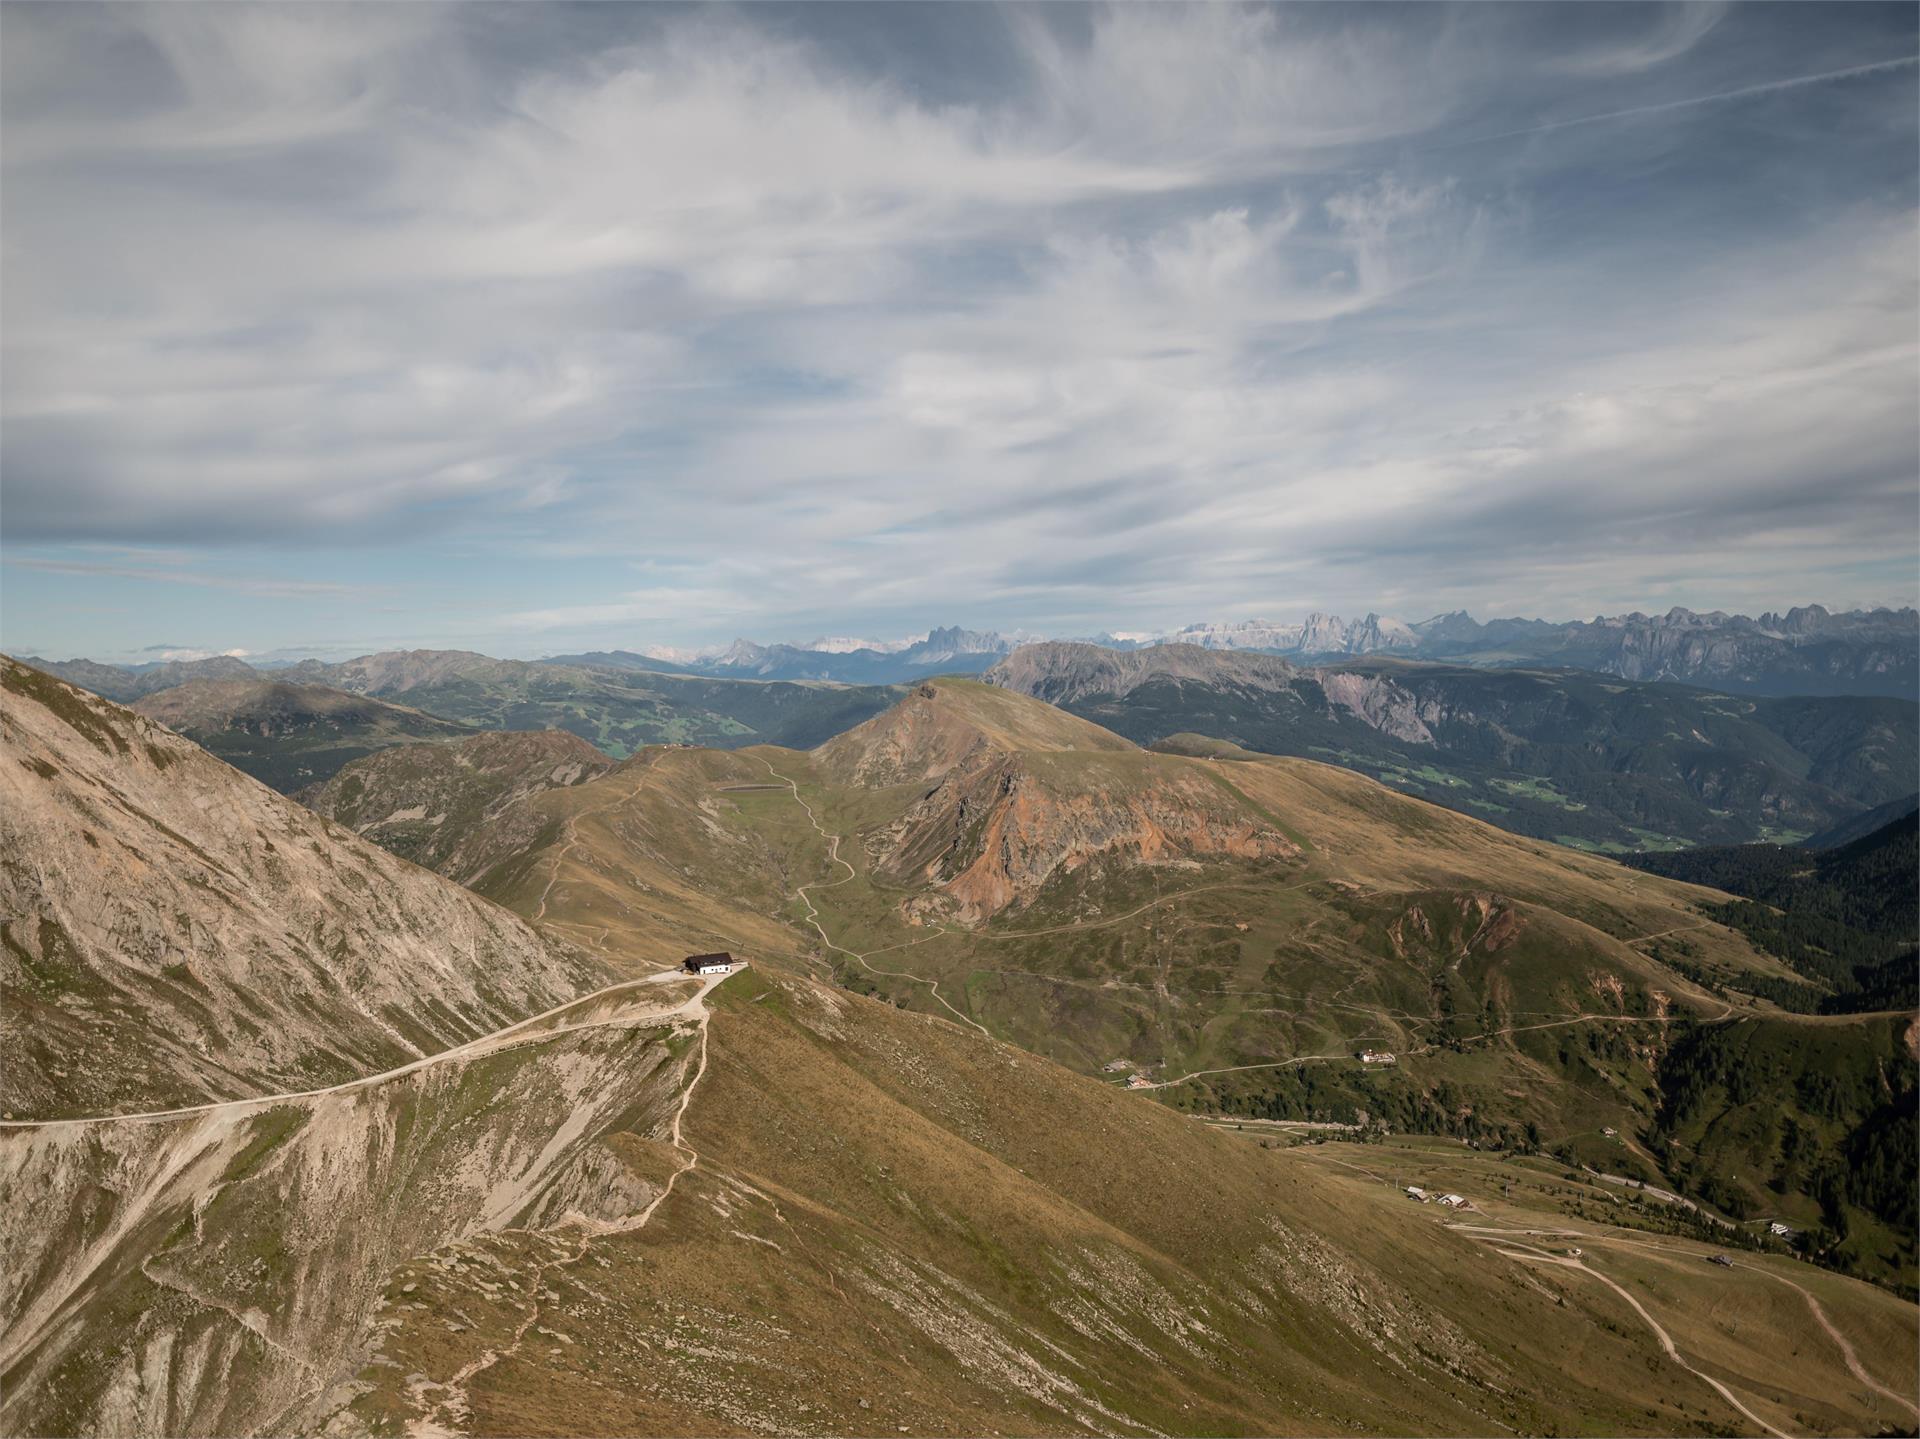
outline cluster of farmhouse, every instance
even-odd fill
[[[1148,1089],[1156,1087],[1150,1076],[1152,1071],[1147,1067],[1136,1066],[1132,1061],[1125,1059],[1114,1059],[1102,1065],[1101,1072],[1108,1074],[1126,1074],[1125,1087],[1132,1090]]]

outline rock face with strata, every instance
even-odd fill
[[[1096,725],[1014,694],[1002,687],[946,681],[921,687],[899,705],[814,752],[825,769],[846,780],[871,787],[930,786],[899,817],[862,837],[875,874],[890,883],[921,891],[906,902],[913,915],[972,923],[1030,905],[1053,880],[1096,866],[1191,864],[1210,859],[1287,860],[1300,851],[1232,790],[1199,767],[1169,765]]]
[[[1198,771],[1170,772],[1121,759],[1107,766],[1076,763],[1070,778],[1045,756],[984,755],[953,773],[895,824],[874,836],[870,848],[878,874],[894,883],[936,886],[945,904],[936,909],[965,924],[1029,906],[1050,882],[1093,866],[1192,865],[1204,860],[1286,860],[1298,857],[1299,848]]]
[[[986,673],[985,681],[1059,706],[1090,697],[1122,698],[1146,683],[1161,680],[1210,686],[1225,685],[1252,691],[1282,691],[1303,677],[1303,671],[1278,656],[1255,653],[1228,653],[1194,644],[1166,644],[1126,651],[1073,642],[1048,642],[1021,647]]]
[[[0,657],[0,996],[4,997],[8,1062],[0,1079],[0,1108],[19,1118],[134,1111],[324,1085],[389,1068],[476,1037],[607,981],[598,964],[542,938],[513,914],[391,856],[229,768],[160,724]]]
[[[1431,745],[1437,743],[1430,726],[1451,717],[1449,708],[1440,702],[1414,694],[1383,675],[1326,670],[1317,675],[1328,702],[1352,714],[1372,728],[1404,742]]]

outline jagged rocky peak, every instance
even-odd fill
[[[921,662],[936,663],[953,656],[979,654],[1005,654],[1011,647],[1010,643],[997,633],[972,631],[957,626],[933,628],[923,642],[908,647],[906,652]]]
[[[727,667],[739,667],[756,665],[766,658],[768,651],[766,647],[744,638],[736,638],[732,644],[711,662],[716,665]]]
[[[1371,613],[1361,620],[1349,622],[1334,614],[1314,612],[1301,623],[1283,624],[1257,619],[1230,623],[1190,625],[1165,638],[1167,642],[1197,644],[1208,648],[1231,650],[1259,650],[1291,654],[1366,653],[1388,649],[1414,648],[1421,638],[1412,627],[1399,620]]]

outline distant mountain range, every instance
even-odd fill
[[[1676,608],[1659,617],[1640,614],[1555,625],[1523,620],[1500,620],[1481,625],[1463,612],[1437,617],[1415,627],[1418,655],[1476,664],[1548,663],[1642,680],[1672,680],[1735,693],[1774,695],[1869,694],[1914,698],[1920,686],[1920,616],[1913,608],[1832,613],[1815,604],[1757,618]]]
[[[1356,622],[1317,612],[1298,625],[1254,620],[1225,624],[1196,624],[1162,636],[1096,637],[1095,643],[1123,649],[1166,643],[1317,658],[1377,654],[1436,659],[1484,667],[1548,664],[1641,680],[1669,680],[1734,693],[1769,695],[1868,694],[1914,698],[1920,691],[1920,614],[1911,608],[1831,613],[1817,604],[1757,617],[1674,608],[1657,617],[1640,613],[1560,623],[1514,618],[1481,623],[1462,610],[1411,623],[1371,613]]]
[[[551,656],[548,663],[586,665],[725,678],[875,684],[909,683],[935,673],[979,673],[1013,650],[1016,642],[998,634],[945,626],[916,641],[888,642],[836,637],[818,639],[805,646],[782,644],[763,645],[743,638],[717,654],[691,659],[670,659],[622,650]]]
[[[231,764],[283,793],[324,782],[352,759],[398,744],[457,741],[481,731],[565,730],[617,760],[645,745],[684,742],[725,749],[760,743],[812,746],[878,712],[899,698],[896,688],[705,676],[600,664],[503,660],[468,651],[414,650],[367,655],[333,665],[312,660],[262,673],[231,657],[176,662],[144,672],[82,660],[59,662],[30,659],[24,663],[109,699],[138,704],[141,712],[179,730]]]
[[[103,664],[83,657],[65,661],[52,661],[23,655],[21,662],[118,703],[130,704],[146,696],[190,682],[258,678],[261,672],[242,660],[224,655],[205,659],[136,665]]]
[[[1356,621],[1318,611],[1293,624],[1261,620],[1194,623],[1169,632],[1058,637],[1117,650],[1189,644],[1209,650],[1274,654],[1309,661],[1376,655],[1439,660],[1483,668],[1551,665],[1638,680],[1673,681],[1729,693],[1776,696],[1857,694],[1920,698],[1920,613],[1911,608],[1836,612],[1810,605],[1757,617],[1674,608],[1659,616],[1640,613],[1567,622],[1512,618],[1481,622],[1460,610],[1413,623],[1371,612]],[[550,655],[541,664],[732,679],[808,681],[861,685],[910,684],[939,673],[977,675],[1030,639],[950,625],[905,640],[826,635],[803,644],[762,643],[742,638],[717,651],[621,649]],[[331,683],[326,674],[365,665],[373,656],[331,665],[316,661],[253,665],[229,655],[132,665],[25,658],[26,662],[123,704],[191,680],[247,677],[265,671],[300,683]],[[404,651],[408,655],[472,655],[463,651]]]
[[[985,673],[986,681],[1057,705],[1144,745],[1183,746],[1198,735],[1264,753],[1319,759],[1361,771],[1411,794],[1478,816],[1518,833],[1608,852],[1803,838],[1911,793],[1919,782],[1920,706],[1887,696],[1736,697],[1680,685],[1621,681],[1566,668],[1482,668],[1374,655],[1306,665],[1271,654],[1222,652],[1182,643],[1126,650],[1054,641],[1023,647]]]
[[[1485,668],[1546,664],[1639,680],[1667,680],[1742,695],[1920,695],[1920,614],[1910,608],[1836,613],[1813,604],[1759,617],[1673,608],[1662,615],[1633,614],[1566,622],[1513,618],[1481,622],[1461,610],[1413,623],[1371,612],[1355,621],[1319,611],[1294,624],[1260,620],[1192,624],[1167,633],[1098,634],[1085,640],[1108,649],[1137,649],[1157,645],[1193,645],[1212,650],[1275,654],[1308,660],[1374,655],[1434,659]],[[804,646],[738,641],[722,652],[691,658],[679,652],[664,657],[621,651],[555,656],[554,661],[715,676],[878,684],[909,683],[933,673],[979,673],[1018,647],[1015,638],[950,626],[906,642],[824,637]]]
[[[1165,643],[1132,634],[1019,649],[1011,636],[948,625],[900,643],[839,636],[794,646],[737,640],[723,652],[667,658],[618,648],[522,662],[459,649],[408,649],[261,669],[231,655],[133,665],[34,659],[28,665],[153,714],[283,793],[322,782],[352,758],[402,741],[458,740],[473,730],[567,730],[617,759],[648,743],[815,745],[892,705],[899,687],[941,674],[980,674],[1084,714],[1146,745],[1189,731],[1267,751],[1330,759],[1528,835],[1612,850],[1789,839],[1840,823],[1911,789],[1918,623],[1913,609],[1834,612],[1813,605],[1757,618],[1684,610],[1565,624],[1441,615],[1414,625],[1370,613],[1356,622],[1318,613],[1297,624],[1188,624]],[[1670,680],[1694,686],[1693,695],[1620,690],[1619,680]],[[1765,699],[1762,708],[1734,716],[1714,692]]]
[[[284,794],[325,778],[352,760],[390,746],[416,746],[466,738],[474,733],[471,727],[406,706],[320,684],[294,684],[278,678],[238,677],[226,679],[198,679],[147,695],[133,706],[135,712],[187,736],[216,756]]]

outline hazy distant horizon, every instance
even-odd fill
[[[311,658],[332,662],[373,653],[414,650],[469,649],[504,659],[535,660],[570,653],[625,651],[667,658],[716,656],[737,641],[808,648],[821,640],[858,639],[898,646],[924,639],[936,627],[995,633],[1015,641],[1169,638],[1188,626],[1214,624],[1299,624],[1314,613],[1329,614],[1352,623],[1372,613],[1414,625],[1455,611],[1438,610],[1412,615],[1362,609],[1346,613],[1324,609],[1289,614],[1267,613],[1192,619],[1167,627],[1103,626],[1067,632],[1020,625],[1007,628],[968,623],[964,617],[897,633],[857,633],[848,629],[811,631],[804,634],[737,634],[725,640],[682,644],[669,638],[574,645],[524,645],[516,649],[493,649],[467,644],[434,644],[398,638],[382,642],[339,641],[278,643],[262,648],[153,642],[130,648],[102,648],[91,651],[56,652],[58,648],[0,642],[0,653],[54,660],[89,659],[108,664],[138,665],[224,656],[273,665]],[[1719,612],[1756,619],[1768,613],[1784,615],[1793,609],[1819,605],[1834,614],[1909,609],[1910,605],[1860,603],[1830,604],[1810,600],[1762,606],[1754,611],[1732,610],[1725,606],[1679,606],[1703,614]],[[1665,615],[1672,606],[1655,611],[1642,606],[1603,615],[1484,614],[1458,606],[1482,624],[1497,620],[1538,620],[1560,624],[1619,618],[1637,611],[1650,616]]]

